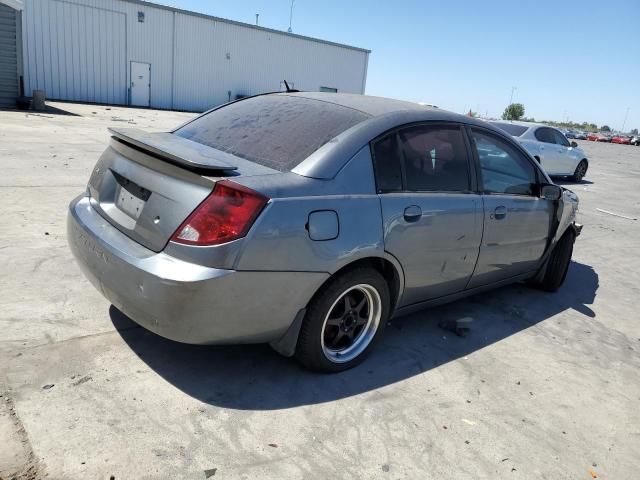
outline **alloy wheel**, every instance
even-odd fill
[[[323,324],[321,338],[323,352],[327,359],[335,363],[343,363],[354,359],[364,351],[374,338],[380,322],[382,309],[382,303],[379,293],[373,286],[366,284],[358,284],[344,291],[331,306]]]

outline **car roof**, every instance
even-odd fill
[[[277,94],[317,100],[326,102],[357,110],[372,116],[377,116],[398,111],[415,110],[421,111],[438,110],[437,108],[406,101],[382,97],[357,94],[341,93],[309,92],[293,92]]]
[[[312,92],[282,92],[274,95],[285,95],[301,98],[326,102],[360,111],[370,116],[368,119],[350,128],[323,146],[291,171],[307,177],[328,179],[333,178],[344,165],[346,159],[351,158],[372,140],[398,127],[423,122],[436,122],[465,124],[482,128],[512,141],[512,137],[499,128],[483,120],[447,111],[436,107],[387,98],[355,94]]]
[[[491,120],[492,123],[504,123],[517,125],[525,127],[543,127],[552,128],[558,130],[560,130],[558,128],[540,123],[530,122],[519,121],[507,120]]]

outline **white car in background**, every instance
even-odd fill
[[[584,152],[575,141],[570,142],[563,133],[557,129],[541,124],[512,121],[493,121],[488,122],[512,135],[538,162],[539,162],[550,176],[564,176],[571,177],[573,181],[580,182],[586,174],[588,169],[588,160]]]

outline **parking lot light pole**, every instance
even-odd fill
[[[513,86],[511,90],[510,100],[508,106],[511,105],[512,105],[514,92],[517,88],[518,87]]]
[[[630,108],[631,107],[627,107],[624,119],[621,130],[621,133],[624,133],[624,130],[628,116],[628,115]]]

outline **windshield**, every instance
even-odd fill
[[[191,140],[280,171],[289,171],[326,143],[351,127],[369,118],[366,113],[329,102],[288,95],[263,95],[232,103],[200,117],[173,133]]]
[[[489,122],[493,125],[505,131],[513,136],[520,136],[530,127],[510,123],[496,122]]]

